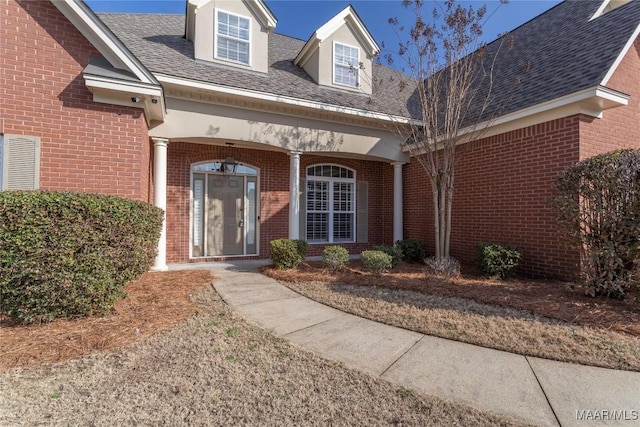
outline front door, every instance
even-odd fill
[[[209,164],[193,166],[192,205],[192,257],[210,257],[252,255],[257,255],[258,196],[257,189],[257,170],[241,164],[237,175],[227,175],[217,172],[215,166],[208,169]]]
[[[208,229],[207,238],[208,256],[242,255],[244,242],[243,234],[244,226],[244,177],[232,176],[208,175],[208,202],[207,217]]]

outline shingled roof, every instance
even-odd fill
[[[640,24],[640,1],[633,1],[590,21],[603,0],[566,0],[511,32],[513,43],[511,49],[502,48],[495,64],[494,108],[500,108],[500,116],[601,84],[604,78]],[[293,64],[294,59],[304,45],[304,41],[278,34],[271,35],[269,46],[269,72],[265,74],[196,61],[192,43],[184,39],[184,16],[151,14],[98,14],[100,18],[127,47],[151,72],[232,87],[245,89],[387,114],[419,117],[419,111],[410,90],[400,90],[410,81],[403,74],[380,64],[373,64],[374,91],[372,95],[360,94],[317,85],[303,69]],[[488,46],[489,52],[495,51],[499,44],[498,40]]]
[[[606,75],[640,24],[640,1],[632,1],[590,21],[604,0],[566,0],[509,33],[512,40],[512,47],[502,46],[495,63],[495,79],[493,107],[502,109],[499,115],[510,113],[589,88],[601,85]],[[499,39],[487,46],[487,58],[492,58],[500,44]]]
[[[391,82],[384,85],[377,85],[372,95],[363,94],[320,86],[300,67],[293,64],[294,59],[305,43],[301,40],[278,34],[271,34],[269,45],[269,69],[267,74],[242,70],[233,67],[203,62],[194,60],[194,44],[184,38],[184,16],[176,15],[146,14],[98,14],[100,18],[110,29],[145,66],[155,74],[162,74],[232,87],[258,91],[345,107],[354,108],[386,114],[408,116],[407,99],[398,95],[399,80],[408,80],[406,76],[397,71],[374,63],[373,78],[379,81]]]

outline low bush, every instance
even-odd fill
[[[392,264],[391,268],[395,267],[402,260],[403,256],[402,250],[397,246],[380,245],[376,245],[371,248],[371,250],[376,251],[380,251],[385,253],[390,256],[392,260]]]
[[[328,246],[324,248],[322,255],[322,260],[325,265],[334,271],[342,271],[346,266],[349,260],[349,254],[347,249],[341,246]]]
[[[552,204],[556,211],[559,225],[565,241],[580,254],[581,277],[583,282],[591,295],[604,295],[617,298],[624,298],[627,292],[640,282],[638,275],[640,260],[640,149],[627,149],[602,154],[584,160],[566,169],[556,181]]]
[[[493,243],[481,243],[476,246],[477,261],[478,265],[486,275],[495,278],[504,279],[510,276],[519,264],[522,258],[522,252],[520,248]]]
[[[71,318],[109,313],[116,301],[125,296],[125,285],[149,269],[155,257],[163,219],[163,211],[149,204],[111,196],[84,193],[33,191],[2,191],[0,195],[0,313],[23,323],[45,322],[60,318]]]
[[[370,250],[361,252],[361,259],[365,268],[378,276],[392,268],[392,256],[382,251],[374,250]]]
[[[302,259],[303,261],[306,257],[306,256],[308,249],[308,243],[307,241],[302,239],[297,239],[299,240],[294,240],[296,244],[297,251],[299,255]]]
[[[430,276],[434,276],[442,278],[455,278],[460,277],[460,264],[457,259],[450,257],[444,257],[439,259],[435,257],[430,257],[425,259],[425,273]]]
[[[426,257],[425,245],[423,241],[419,240],[411,239],[407,239],[403,240],[396,241],[396,245],[402,252],[403,256],[403,260],[412,263],[423,263]]]
[[[306,248],[302,245],[300,240],[284,239],[276,239],[271,241],[270,240],[271,256],[271,260],[276,267],[282,269],[287,269],[297,267],[304,259],[304,254],[301,253],[303,249],[306,254]]]

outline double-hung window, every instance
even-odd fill
[[[250,65],[250,18],[245,17],[220,10],[216,10],[216,37],[215,58]]]
[[[334,84],[352,87],[358,87],[359,81],[359,49],[357,48],[335,42],[334,45]]]
[[[355,242],[355,178],[353,170],[334,165],[317,165],[307,168],[306,189],[306,239],[311,242]]]

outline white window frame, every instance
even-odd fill
[[[338,164],[330,164],[324,163],[311,165],[306,168],[305,181],[305,196],[304,200],[305,206],[305,215],[317,213],[328,213],[327,240],[312,240],[307,238],[308,216],[305,219],[304,237],[311,244],[344,243],[355,243],[357,234],[357,212],[356,203],[357,183],[355,170]],[[324,211],[309,209],[308,202],[309,193],[308,190],[308,182],[327,182],[328,186],[328,210]],[[351,193],[351,209],[347,211],[338,211],[334,210],[334,183],[346,183],[351,184],[352,188]],[[334,239],[334,214],[341,213],[350,214],[352,217],[351,239]],[[313,168],[318,166],[325,166],[338,167],[352,172],[354,178],[325,177],[321,176],[309,176],[309,169]]]
[[[360,87],[360,47],[354,46],[344,43],[334,41],[333,44],[332,70],[333,78],[333,84],[336,85],[351,88],[356,88]],[[358,54],[357,60],[355,64],[337,64],[336,59],[336,48],[338,45],[352,49],[356,50]],[[355,85],[351,85],[340,82],[337,81],[336,67],[341,67],[348,68],[350,73],[352,69],[355,72]]]
[[[217,8],[214,11],[214,20],[215,24],[214,33],[214,58],[219,60],[247,66],[251,66],[251,61],[252,57],[251,53],[252,41],[252,21],[251,17],[241,15],[221,9]],[[225,13],[225,14],[247,20],[249,24],[249,35],[248,40],[239,39],[231,36],[219,35],[219,13]],[[244,62],[222,57],[218,55],[219,37],[241,43],[246,43],[248,46],[247,63]]]

